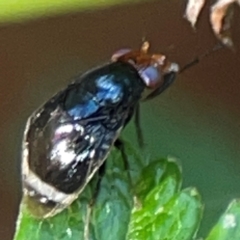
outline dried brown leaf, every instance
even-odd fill
[[[212,27],[213,30],[218,39],[220,39],[224,44],[228,46],[232,46],[233,45],[230,34],[231,21],[233,14],[233,3],[238,2],[240,1],[238,0],[218,0],[211,8],[210,20]]]
[[[204,5],[206,0],[188,0],[188,1],[185,12],[185,18],[191,23],[192,27],[194,27],[197,21],[201,11]]]
[[[239,5],[240,5],[240,0],[218,0],[212,5],[210,15],[210,22],[214,33],[217,38],[224,44],[230,47],[234,46],[233,45],[231,38],[231,34],[230,30],[231,26],[231,22],[233,15],[233,4],[235,3]],[[206,4],[206,0],[188,0],[185,12],[185,17],[191,24],[193,28],[196,24],[198,20],[200,14],[205,4]]]

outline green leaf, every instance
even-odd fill
[[[176,188],[179,189],[181,186],[182,179],[181,176],[181,169],[177,162],[173,159],[160,159],[152,161],[151,160],[151,164],[147,165],[142,171],[139,181],[136,184],[135,188],[135,192],[139,199],[143,200],[146,196],[146,195],[153,187],[158,185],[166,178],[171,175],[172,176],[176,179],[177,184]]]
[[[240,238],[240,200],[233,200],[229,205],[227,209],[223,215],[221,217],[216,225],[214,226],[206,240],[239,240]]]
[[[199,194],[194,188],[187,189],[179,192],[179,184],[176,177],[169,175],[147,195],[141,206],[137,201],[132,213],[131,220],[127,239],[135,240],[142,239],[149,240],[153,239],[170,240],[183,240],[191,239],[195,236],[199,226],[202,215],[203,207]]]
[[[180,190],[182,180],[180,167],[176,162],[171,159],[146,160],[146,158],[140,156],[137,150],[132,148],[130,144],[126,143],[126,153],[128,157],[129,167],[129,172],[125,170],[121,155],[119,151],[113,150],[108,158],[106,171],[100,185],[100,190],[94,205],[91,209],[89,204],[92,198],[95,189],[98,176],[93,179],[81,195],[70,207],[54,217],[44,220],[38,220],[33,218],[29,212],[23,199],[21,206],[15,240],[24,240],[28,239],[41,240],[67,240],[71,239],[108,240],[137,239],[135,240],[160,239],[180,240],[176,237],[181,235],[181,239],[191,239],[194,235],[201,219],[202,207],[201,200],[195,189]]]
[[[113,167],[108,168],[107,172],[104,178],[101,183],[101,190],[98,196],[98,200],[94,209],[93,222],[96,239],[108,239],[110,235],[112,239],[124,239],[127,229],[129,221],[131,211],[132,207],[132,201],[130,181],[128,180],[128,176],[124,169],[111,166]],[[118,161],[123,161],[119,156]],[[110,165],[115,162],[110,160],[111,161]]]

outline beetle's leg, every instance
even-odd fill
[[[132,180],[131,178],[129,165],[127,155],[125,151],[124,143],[121,139],[117,139],[114,144],[114,145],[121,153],[124,165],[125,170],[126,172],[131,185],[132,185]]]
[[[126,126],[132,118],[134,116],[132,115],[136,115],[134,117],[134,122],[136,130],[137,138],[138,143],[140,148],[143,148],[144,144],[142,132],[140,122],[140,106],[138,103],[137,105],[134,109],[133,106],[129,111],[129,113],[126,120],[124,124],[124,126]],[[117,146],[115,147],[119,148]],[[118,143],[116,143],[117,144],[118,146]]]
[[[114,145],[121,153],[123,160],[125,170],[129,171],[127,170],[129,170],[129,166],[126,153],[125,150],[124,144],[122,140],[121,139],[117,139],[114,144]]]
[[[140,147],[143,148],[144,144],[144,142],[142,132],[140,121],[140,106],[138,103],[137,106],[135,110],[135,116],[134,120],[137,136],[137,140]]]

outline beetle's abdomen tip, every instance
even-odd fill
[[[49,202],[43,203],[41,202],[37,199],[27,194],[24,194],[23,199],[23,203],[27,208],[27,209],[31,215],[35,218],[40,219],[44,219],[49,217],[55,215],[55,212],[53,215],[54,209],[56,206],[56,204]]]

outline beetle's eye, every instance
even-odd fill
[[[149,66],[147,67],[138,71],[140,75],[147,87],[152,88],[154,88],[157,84],[158,86],[160,79],[161,81],[161,74],[159,70],[154,66]]]
[[[121,49],[117,51],[112,55],[111,60],[113,61],[117,61],[119,58],[132,51],[132,49],[125,48],[127,49]]]

